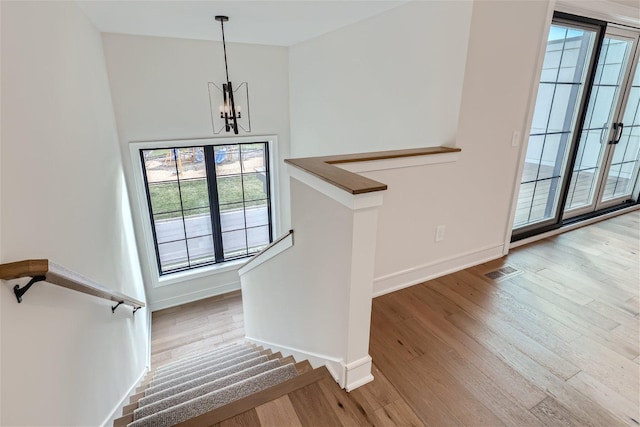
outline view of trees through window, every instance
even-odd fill
[[[140,150],[160,275],[248,256],[258,251],[272,240],[271,225],[271,213],[267,143],[244,143]]]

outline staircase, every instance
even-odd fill
[[[280,353],[273,354],[251,344],[233,344],[207,352],[194,355],[163,366],[148,374],[131,398],[130,404],[124,407],[123,416],[114,421],[114,427],[150,427],[212,425],[316,381],[326,375],[326,368],[312,369],[307,361],[296,363],[292,357],[282,358]]]

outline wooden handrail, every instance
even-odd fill
[[[359,194],[387,190],[387,185],[341,168],[336,164],[391,159],[398,158],[461,152],[460,148],[439,146],[433,147],[375,152],[305,158],[285,159],[285,162],[304,170],[313,175],[352,194]]]
[[[243,268],[253,262],[272,248],[279,243],[284,240],[289,236],[294,234],[294,230],[289,230],[289,231],[262,249],[256,254],[249,259],[243,266]]]
[[[43,280],[49,283],[79,292],[95,296],[113,301],[119,304],[111,308],[114,312],[117,306],[121,304],[126,304],[134,307],[134,313],[138,308],[146,306],[143,302],[107,288],[91,280],[46,259],[41,259],[37,260],[26,260],[4,264],[0,264],[0,279],[5,280],[16,279],[26,277],[32,277],[31,281],[21,289],[18,284],[13,288],[19,303],[21,300],[21,296],[35,282]]]

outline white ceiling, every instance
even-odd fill
[[[221,40],[220,23],[214,20],[215,15],[227,15],[231,19],[225,25],[225,37],[228,42],[236,42],[288,46],[295,44],[378,14],[407,2],[409,0],[326,0],[322,1],[306,0],[257,1],[241,0],[165,1],[109,1],[77,0],[77,2],[96,27],[102,32],[209,40]]]

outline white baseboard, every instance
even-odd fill
[[[499,245],[485,248],[453,257],[424,264],[374,279],[373,288],[373,297],[377,297],[389,293],[458,271],[486,262],[499,258],[503,256],[504,245]]]
[[[245,339],[250,342],[272,350],[274,352],[281,352],[283,356],[293,356],[298,361],[308,360],[313,368],[325,366],[340,387],[350,391],[373,380],[371,373],[371,357],[367,356],[359,360],[346,364],[341,359],[302,350],[246,336]]]
[[[372,373],[371,375],[372,367],[372,358],[368,355],[360,359],[345,365],[343,364],[344,375],[346,379],[344,388],[349,392],[357,388],[374,380]]]
[[[192,302],[211,297],[239,290],[241,290],[240,281],[230,283],[189,293],[179,295],[164,299],[153,301],[149,301],[149,311],[156,311]]]
[[[137,386],[146,374],[148,371],[148,367],[145,368],[138,378],[135,380],[129,389],[122,398],[115,406],[111,413],[100,426],[105,427],[109,427],[113,426],[114,420],[121,417],[119,413],[123,408],[123,407],[129,403],[128,400],[135,390]]]

